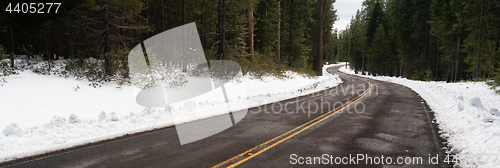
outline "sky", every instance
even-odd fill
[[[356,10],[361,9],[363,0],[336,0],[335,4],[334,2],[334,7],[337,11],[337,15],[339,18],[335,23],[333,27],[338,29],[340,32],[340,30],[344,30],[348,24],[349,24],[352,17],[356,15]]]

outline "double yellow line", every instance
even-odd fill
[[[371,82],[366,81],[370,87],[364,91],[361,95],[359,95],[352,100],[345,103],[343,105],[336,108],[297,127],[281,135],[259,145],[240,154],[232,158],[218,164],[212,167],[213,168],[224,167],[222,166],[228,165],[227,168],[232,168],[239,165],[244,162],[262,153],[283,142],[306,130],[311,127],[321,122],[339,112],[356,102],[368,94],[373,87]],[[253,153],[252,151],[257,151]],[[279,139],[279,141],[275,141]],[[267,144],[271,144],[267,146]]]

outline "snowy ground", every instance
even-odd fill
[[[462,82],[456,83],[434,82],[415,81],[403,78],[380,76],[376,76],[358,75],[378,80],[392,82],[406,86],[417,92],[428,104],[435,113],[436,121],[439,125],[441,136],[448,139],[447,150],[450,154],[458,154],[455,160],[453,155],[449,157],[450,162],[459,160],[460,167],[497,167],[500,162],[500,111],[500,95],[489,89],[485,82]],[[339,70],[349,74],[354,74],[355,72],[344,67]],[[446,158],[440,158],[441,162]]]
[[[190,119],[199,119],[226,113],[221,106],[226,106],[223,102],[200,98],[189,100],[172,105],[170,110],[162,109],[155,109],[147,110],[135,102],[135,95],[139,90],[134,87],[109,83],[97,88],[89,87],[89,82],[50,75],[39,75],[27,70],[19,74],[6,77],[7,82],[0,86],[0,143],[0,162],[33,155],[112,138],[124,135],[173,125],[179,121],[173,121],[173,115],[181,113],[189,113],[195,111],[203,111],[203,113],[193,114]],[[338,75],[330,75],[324,70],[325,76],[312,78],[304,77],[293,72],[286,72],[290,79],[277,79],[273,77],[265,77],[261,80],[245,76],[238,82],[231,82],[232,85],[246,84],[247,97],[239,97],[232,103],[244,102],[249,108],[277,101],[308,94],[338,85],[342,82]]]

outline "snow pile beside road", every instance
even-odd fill
[[[500,162],[500,111],[500,96],[493,91],[483,82],[467,82],[453,83],[416,81],[403,78],[380,76],[376,77],[356,74],[357,75],[383,81],[392,82],[406,86],[417,92],[427,103],[435,113],[436,121],[439,125],[441,136],[448,139],[447,146],[447,151],[451,154],[456,154],[460,167],[497,167]],[[354,71],[342,67],[339,71],[350,74],[354,74]],[[453,156],[451,156],[449,161],[453,161]]]
[[[228,113],[225,102],[212,100],[209,93],[204,95],[172,105],[166,108],[154,108],[146,109],[136,103],[135,97],[139,89],[130,86],[108,83],[96,88],[90,87],[88,82],[51,75],[38,75],[28,70],[5,78],[9,82],[0,87],[0,162],[66,148],[83,144],[94,142],[162,127],[171,126],[180,121],[174,120],[176,114],[180,114],[193,113],[189,120],[185,119],[181,122],[187,122],[212,116]],[[308,94],[336,86],[342,82],[338,75],[328,75],[311,78],[290,71],[285,73],[291,78],[283,79],[277,79],[273,77],[265,77],[261,80],[246,75],[238,80],[228,83],[228,88],[244,83],[246,87],[246,97],[238,97],[233,104],[245,104],[248,108]],[[194,110],[203,112],[194,114]]]
[[[19,128],[19,126],[15,123],[13,123],[9,125],[1,132],[6,136],[10,136],[13,135],[22,136],[23,134],[23,132],[21,128]]]

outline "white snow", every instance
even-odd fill
[[[78,118],[75,114],[71,114],[68,120],[68,123],[72,124],[81,123],[81,119]]]
[[[440,133],[442,137],[448,139],[448,147],[447,151],[452,154],[458,154],[457,159],[461,162],[456,166],[465,167],[497,167],[500,162],[500,115],[498,111],[500,108],[500,96],[493,91],[483,82],[462,82],[454,83],[415,81],[400,77],[372,76],[356,74],[357,75],[382,81],[392,82],[406,86],[417,92],[427,103],[435,114],[436,121],[439,125]],[[342,67],[340,71],[350,74],[355,74],[353,70]],[[453,161],[451,155],[449,161]],[[440,158],[442,162],[445,158]]]
[[[19,128],[19,126],[15,123],[13,123],[11,124],[6,127],[5,128],[2,132],[5,136],[9,136],[13,135],[22,136],[23,134],[23,132],[21,128]]]
[[[484,108],[482,104],[481,99],[478,97],[474,97],[469,100],[471,106],[476,107],[481,109],[485,109]]]
[[[163,127],[171,126],[175,124],[227,113],[227,105],[222,101],[210,99],[210,93],[162,108],[144,108],[136,103],[135,96],[140,89],[130,86],[108,83],[96,88],[92,87],[85,81],[51,75],[39,75],[27,70],[17,75],[5,77],[6,82],[0,88],[0,136],[0,162],[44,153],[70,147]],[[230,90],[238,87],[243,82],[246,86],[246,96],[233,98],[232,105],[242,104],[246,106],[236,108],[248,108],[312,93],[336,86],[342,82],[338,75],[333,75],[326,73],[325,69],[334,65],[324,66],[324,76],[320,77],[308,78],[291,71],[285,72],[291,78],[283,79],[278,79],[274,77],[265,77],[261,80],[247,75],[236,81],[230,82],[227,87],[227,92],[238,92],[238,90]],[[179,113],[192,113],[189,118],[172,119]],[[201,111],[201,113],[193,113],[196,111]]]

